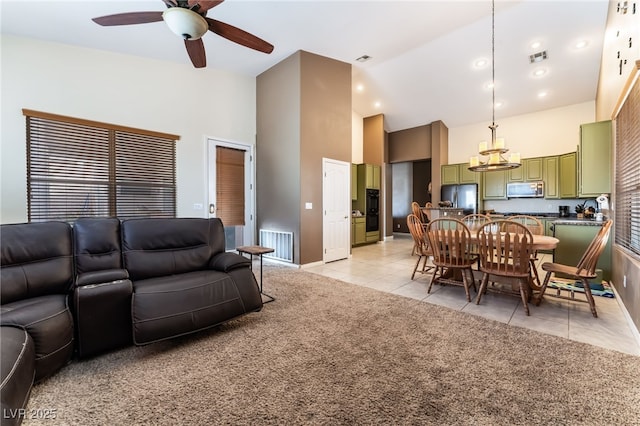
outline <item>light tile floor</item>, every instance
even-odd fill
[[[435,283],[429,295],[427,289],[432,274],[416,274],[415,280],[411,281],[411,273],[417,257],[411,255],[413,241],[408,235],[395,234],[393,239],[385,242],[353,248],[351,258],[317,266],[305,267],[305,271],[342,280],[351,283],[420,300],[424,302],[441,305],[508,324],[532,329],[537,331],[635,355],[640,356],[640,344],[617,299],[595,296],[598,319],[592,316],[587,303],[560,299],[546,296],[540,306],[530,305],[530,317],[526,316],[519,297],[489,292],[483,297],[479,306],[475,304],[475,294],[472,289],[472,303],[467,303],[463,286],[440,286]],[[539,262],[551,261],[550,255],[544,255]],[[541,280],[544,276],[544,272],[540,272]],[[576,298],[584,297],[578,294]]]

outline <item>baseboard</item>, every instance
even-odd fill
[[[640,332],[633,321],[632,318],[623,302],[614,285],[610,285],[613,291],[617,302],[623,313],[627,322],[636,341],[640,346]]]

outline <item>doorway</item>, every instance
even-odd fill
[[[208,139],[207,145],[208,195],[208,217],[217,217],[221,219],[224,226],[226,250],[233,250],[237,247],[254,244],[255,195],[253,190],[254,186],[253,145],[212,139]]]
[[[351,164],[337,160],[323,158],[323,259],[324,263],[348,258],[350,251],[350,230],[351,192],[350,188],[351,182]]]

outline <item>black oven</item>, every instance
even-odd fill
[[[373,189],[366,189],[366,232],[379,231],[379,190]]]

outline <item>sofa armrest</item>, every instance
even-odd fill
[[[215,255],[210,261],[209,266],[211,269],[224,272],[228,272],[235,269],[242,268],[249,268],[251,265],[251,261],[247,258],[239,254],[231,252],[226,252]]]
[[[128,270],[124,269],[110,269],[106,270],[94,271],[83,273],[78,275],[76,281],[76,287],[84,286],[89,285],[106,283],[121,280],[125,280],[129,278]]]

